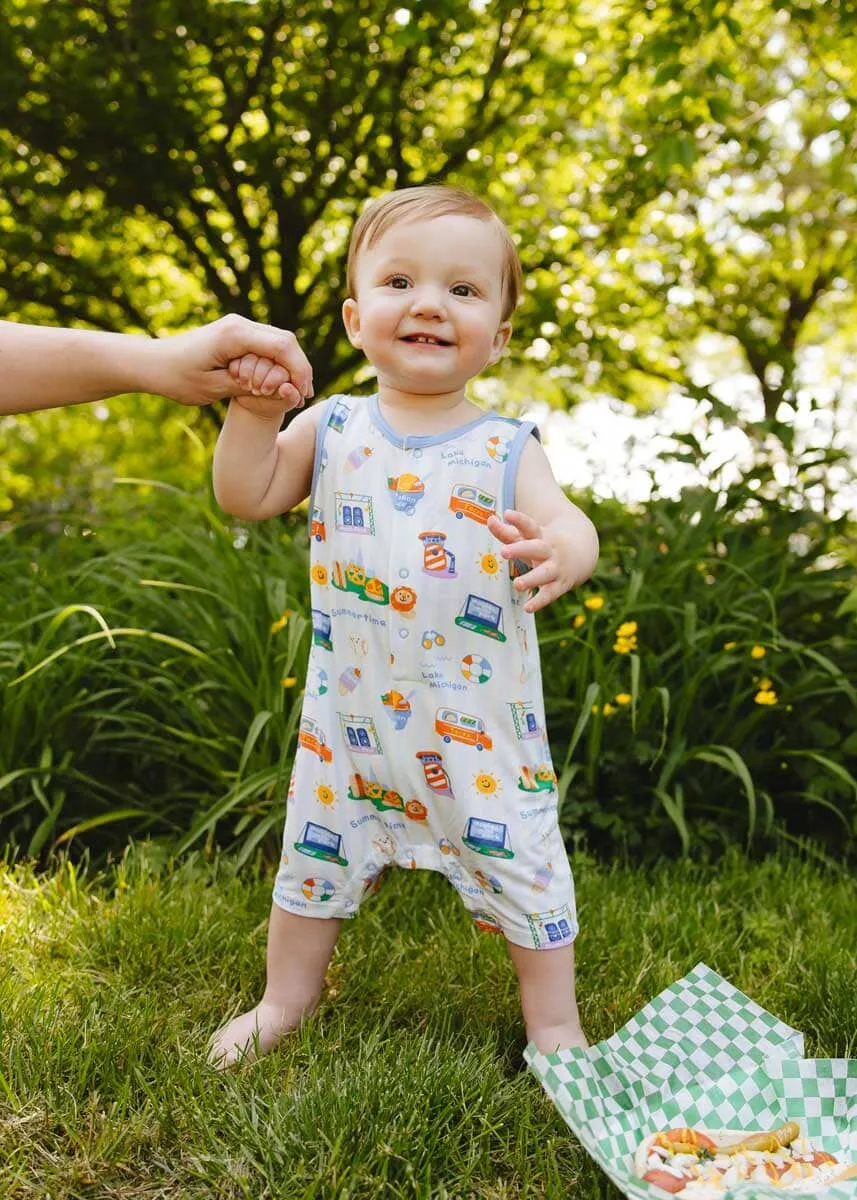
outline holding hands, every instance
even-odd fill
[[[312,396],[311,373],[308,379],[297,355],[304,356],[295,340],[295,361],[291,368],[286,368],[268,358],[249,353],[230,361],[228,365],[229,376],[235,388],[243,389],[232,398],[246,409],[263,418],[282,418],[283,413],[303,406],[305,399]]]
[[[575,519],[556,520],[543,524],[518,510],[506,510],[501,518],[493,514],[486,524],[490,532],[503,543],[501,554],[504,559],[521,559],[532,568],[514,580],[515,591],[538,590],[524,605],[526,612],[537,612],[586,579],[590,574],[592,561],[591,538],[583,537]]]

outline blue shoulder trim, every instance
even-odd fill
[[[521,456],[529,437],[533,436],[540,442],[540,434],[534,422],[526,421],[520,421],[517,432],[511,443],[508,457],[506,462],[503,483],[502,510],[498,515],[502,516],[502,511],[515,508],[514,500],[516,479]]]
[[[325,438],[331,415],[336,403],[343,398],[341,394],[335,394],[323,402],[323,407],[316,433],[313,469],[309,504],[307,517],[308,523],[308,530],[311,535],[316,486],[321,467],[322,456]]]

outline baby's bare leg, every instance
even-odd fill
[[[214,1034],[209,1047],[209,1062],[220,1068],[228,1067],[240,1059],[247,1061],[267,1052],[306,1015],[312,1012],[320,998],[325,975],[342,923],[340,919],[303,917],[285,911],[273,904],[269,924],[267,950],[267,978],[264,996],[255,1007],[233,1019]]]
[[[575,1047],[586,1048],[589,1044],[582,1030],[578,1013],[575,990],[574,951],[573,945],[544,950],[528,949],[507,941],[509,953],[518,975],[522,1007],[528,1040],[534,1043],[544,1053]]]

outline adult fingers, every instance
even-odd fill
[[[218,323],[217,344],[219,355],[223,361],[252,353],[258,357],[270,359],[286,369],[298,388],[305,397],[313,396],[312,368],[297,339],[293,332],[254,322],[233,314],[222,318]]]

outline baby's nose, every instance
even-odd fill
[[[445,297],[441,289],[429,286],[414,288],[411,301],[411,310],[416,315],[428,316],[435,315],[443,315],[445,308]]]

